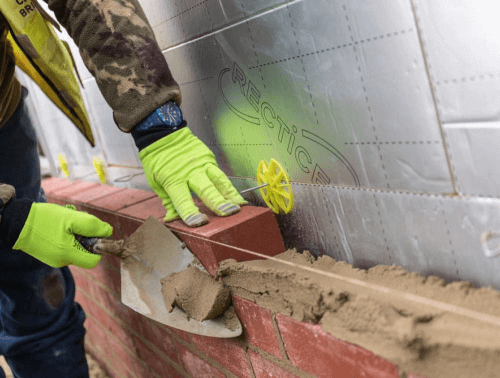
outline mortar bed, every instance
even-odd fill
[[[485,377],[497,377],[500,369],[500,293],[492,288],[475,288],[468,281],[446,283],[442,278],[411,273],[397,266],[377,266],[367,270],[357,269],[344,262],[339,262],[325,255],[316,260],[309,252],[300,253],[290,250],[275,257],[296,266],[285,265],[282,261],[258,260],[240,263],[233,260],[226,260],[221,263],[218,273],[234,294],[252,301],[269,310],[289,316],[299,321],[320,324],[325,331],[342,340],[359,345],[397,364],[401,372],[410,371],[430,378]],[[394,290],[405,293],[434,300],[450,307],[452,311],[430,306],[424,301],[408,300],[394,294]],[[361,285],[354,285],[322,274],[322,272],[333,273],[339,276],[360,281],[368,286],[374,285],[392,290],[372,291]],[[465,316],[453,310],[454,306],[480,313],[478,317]],[[498,319],[498,325],[492,324],[490,319]],[[304,267],[314,269],[318,272],[305,271]],[[490,322],[481,318],[482,313]]]

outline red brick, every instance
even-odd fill
[[[241,344],[232,339],[222,339],[203,336],[192,334],[191,337],[193,344],[201,351],[208,356],[212,358],[237,376],[242,377],[247,377],[251,376],[250,369],[245,350]]]
[[[117,318],[121,321],[126,324],[134,331],[138,334],[141,334],[142,332],[141,324],[143,315],[136,312],[126,306],[122,304],[120,298],[114,295],[112,295],[102,288],[97,285],[94,289],[94,294],[96,302],[100,303],[103,307],[107,309]]]
[[[191,342],[190,333],[171,327],[155,322],[160,328],[167,329],[172,332],[174,333],[188,342]]]
[[[84,323],[85,329],[85,349],[90,349],[97,350],[99,343],[96,343],[97,339],[97,335],[95,334],[91,328],[93,326],[89,326],[89,319],[87,318]]]
[[[75,294],[75,301],[80,304],[83,309],[84,309],[85,313],[86,313],[90,312],[88,310],[91,306],[95,305],[88,295],[83,294],[81,291],[77,290]]]
[[[256,378],[299,378],[299,377],[285,369],[280,367],[276,365],[270,361],[264,358],[260,355],[250,350],[248,352]]]
[[[105,369],[107,373],[110,378],[120,378],[122,377],[122,373],[109,364],[107,360],[106,360],[102,357],[102,353],[99,349],[92,345],[88,344],[86,344],[86,351],[90,353],[97,362],[99,363],[101,367],[105,367]]]
[[[79,268],[76,268],[72,266],[70,269],[74,279],[76,286],[77,290],[80,290],[84,292],[89,295],[92,295],[91,285],[93,285],[90,280],[90,279],[81,272]]]
[[[244,333],[246,341],[253,345],[262,349],[268,353],[277,357],[282,358],[277,336],[272,320],[272,314],[270,310],[263,308],[248,300],[237,296],[233,296],[233,305],[244,329]]]
[[[118,213],[143,220],[146,220],[150,216],[157,218],[165,215],[166,211],[162,204],[162,200],[158,197],[154,197],[142,202],[140,202],[122,209],[118,211]]]
[[[75,301],[76,301],[81,304],[85,311],[85,313],[92,313],[91,308],[96,305],[95,301],[92,299],[93,297],[86,294],[83,294],[81,291],[77,290],[75,294]]]
[[[89,331],[97,333],[101,352],[104,359],[108,361],[108,365],[110,365],[121,374],[117,377],[127,377],[148,378],[153,376],[149,369],[142,364],[137,355],[135,348],[132,350],[125,348],[120,342],[115,339],[114,335],[104,330],[105,329],[96,319],[92,318],[89,323],[90,323]]]
[[[183,377],[183,375],[176,370],[171,364],[165,360],[158,354],[147,346],[142,340],[134,336],[133,338],[136,350],[139,358],[149,366],[149,368],[156,372],[160,377]]]
[[[50,197],[56,198],[61,201],[67,201],[72,204],[72,197],[76,195],[80,195],[84,191],[91,189],[102,184],[94,182],[88,182],[76,180],[73,181],[71,186],[68,186],[51,193]]]
[[[49,203],[61,205],[65,205],[68,204],[68,201],[64,200],[62,200],[49,196],[47,196],[47,202]]]
[[[96,200],[128,189],[125,188],[115,187],[107,185],[98,184],[98,185],[91,188],[80,193],[76,194],[71,197],[74,202],[81,203],[89,203]]]
[[[121,279],[120,272],[115,269],[111,268],[105,264],[99,263],[94,269],[88,270],[88,274],[92,276],[95,280],[102,284],[107,288],[114,294],[119,298],[121,298]]]
[[[107,290],[96,284],[93,288],[94,295],[93,299],[104,307],[110,309],[110,311],[113,311],[121,305],[120,298],[116,293],[111,294]]]
[[[224,378],[225,376],[222,372],[199,357],[181,345],[179,345],[179,352],[180,358],[183,364],[184,368],[191,377],[216,378]]]
[[[130,332],[126,329],[116,320],[95,303],[94,302],[92,306],[90,301],[88,301],[88,306],[85,313],[89,314],[98,321],[100,325],[104,328],[111,334],[120,341],[120,343],[129,349],[134,351],[134,344]]]
[[[112,212],[117,211],[124,208],[148,199],[156,196],[155,192],[151,192],[135,189],[125,189],[127,190],[114,193],[108,196],[91,201],[89,204],[95,207],[104,209]]]
[[[87,301],[88,300],[87,298],[80,290],[76,290],[75,295],[74,301],[81,305],[81,306],[84,310],[86,313],[87,306],[88,308]]]
[[[121,268],[120,258],[110,255],[103,255],[101,261],[101,263],[105,263],[104,264],[112,267],[118,271],[119,272]]]
[[[119,219],[121,232],[124,238],[127,239],[141,226],[143,222],[142,220],[134,219],[128,217],[122,216],[120,216]]]
[[[143,315],[142,319],[142,335],[162,352],[175,362],[179,363],[176,344],[172,336],[163,329],[157,326],[158,323],[144,316]]]
[[[399,378],[397,366],[375,354],[350,343],[344,342],[323,331],[320,325],[299,322],[281,314],[277,314],[276,318],[286,351],[291,362],[300,369],[321,378],[329,378],[335,376],[346,378]]]
[[[202,212],[208,215],[210,223],[204,226],[196,228],[187,227],[181,220],[165,224],[173,231],[182,231],[177,234],[188,246],[193,253],[198,257],[210,274],[215,275],[219,263],[223,260],[231,258],[241,261],[255,260],[260,257],[230,247],[222,246],[211,241],[218,242],[270,256],[286,251],[285,249],[274,213],[267,208],[248,206],[243,206],[240,212],[228,217],[217,217],[198,201],[196,203]],[[209,240],[201,240],[200,237]]]
[[[101,349],[106,346],[104,342],[107,336],[102,328],[98,326],[94,318],[87,316],[84,325],[87,331],[85,336],[86,342],[90,344],[95,345],[96,348]]]
[[[48,196],[60,189],[70,186],[74,183],[68,179],[64,179],[56,177],[51,177],[41,181],[41,185],[45,192],[47,196]]]
[[[85,346],[86,352],[90,354],[93,358],[100,366],[109,377],[113,378],[117,377],[118,373],[109,366],[108,365],[100,356],[101,352],[94,346],[87,344]]]
[[[90,349],[94,358],[105,366],[112,378],[132,377],[141,378],[146,378],[153,377],[152,373],[146,367],[141,364],[139,360],[125,350],[125,348],[121,345],[92,318],[88,317],[85,323],[87,330],[85,343],[87,349]]]
[[[90,342],[89,341],[88,335],[87,333],[87,338],[85,339],[85,343],[84,347],[86,352],[92,355],[92,356],[98,363],[98,364],[104,368],[109,377],[114,378],[115,376],[114,372],[112,371],[112,367],[107,364],[102,358],[101,352],[100,351],[96,346],[96,345]]]
[[[409,372],[408,374],[407,372],[407,378],[428,378],[414,373]]]

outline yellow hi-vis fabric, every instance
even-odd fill
[[[71,120],[94,147],[94,139],[88,117],[74,72],[74,68],[71,56],[66,47],[56,34],[52,26],[40,13],[32,0],[0,0],[0,11],[6,19],[10,27],[9,39],[12,45],[16,60],[16,65],[32,78],[44,92]]]

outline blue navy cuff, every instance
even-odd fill
[[[140,151],[158,140],[179,130],[187,126],[187,122],[183,120],[183,123],[177,127],[174,128],[170,127],[165,127],[159,126],[142,131],[139,132],[134,135],[134,132],[132,132],[133,138],[134,136],[134,141],[137,147]]]
[[[160,139],[186,126],[188,124],[183,119],[182,113],[177,104],[173,101],[169,101],[156,109],[138,124],[132,131],[132,136],[139,151]]]

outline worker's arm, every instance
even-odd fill
[[[113,111],[115,121],[121,130],[129,132],[152,111],[170,100],[181,103],[181,93],[157,44],[155,37],[143,11],[137,0],[45,0],[61,25],[65,27],[79,49],[84,63],[95,78],[101,92]]]
[[[138,0],[46,0],[60,23],[64,26],[79,48],[83,61],[95,78],[104,97],[113,110],[115,120],[121,130],[132,133],[150,185],[162,200],[167,211],[166,222],[181,218],[190,226],[198,226],[208,222],[208,218],[195,206],[191,196],[191,190],[213,211],[220,216],[227,216],[239,211],[241,205],[246,204],[224,173],[218,168],[215,157],[206,145],[192,134],[180,110],[181,92],[171,73]]]
[[[112,226],[92,215],[66,208],[55,204],[39,203],[26,199],[15,199],[15,189],[11,185],[0,184],[0,240],[4,246],[22,251],[53,267],[60,267],[70,265],[74,265],[89,269],[95,267],[100,260],[102,256],[92,254],[84,249],[75,238],[75,234],[90,237],[109,237],[113,231]]]

